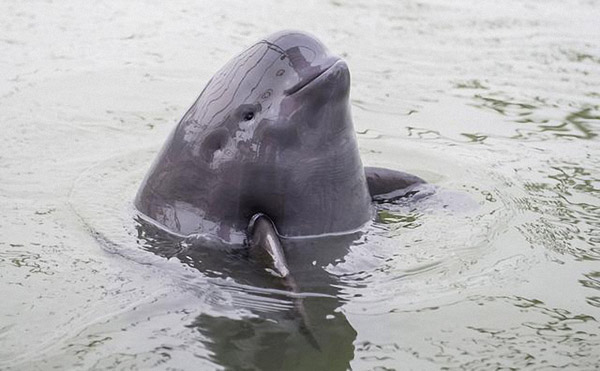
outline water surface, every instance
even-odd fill
[[[0,139],[0,370],[91,369],[490,369],[494,368],[593,369],[600,363],[600,87],[600,4],[596,1],[424,1],[369,1],[282,2],[182,2],[161,5],[149,2],[1,2],[0,7]],[[165,138],[211,76],[228,59],[264,35],[288,27],[312,32],[348,61],[353,78],[351,95],[356,130],[364,164],[397,168],[420,175],[441,189],[431,197],[378,207],[376,220],[356,239],[288,244],[290,260],[319,350],[299,330],[294,300],[281,284],[243,254],[193,249],[178,241],[147,233],[132,219],[131,200],[143,176]]]

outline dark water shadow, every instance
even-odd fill
[[[168,234],[153,225],[137,220],[138,242],[142,248],[164,258],[178,260],[208,277],[217,278],[223,283],[223,290],[231,289],[231,279],[238,285],[236,289],[241,295],[233,300],[234,305],[249,315],[244,315],[239,318],[203,313],[186,326],[199,331],[204,339],[203,343],[211,352],[212,361],[230,370],[303,370],[307,369],[324,370],[348,370],[354,355],[354,344],[357,334],[340,309],[344,302],[340,297],[338,279],[326,271],[325,267],[343,259],[352,243],[359,237],[357,234],[306,240],[282,240],[290,269],[298,288],[298,294],[289,293],[281,280],[265,270],[264,262],[257,261],[243,248],[224,250],[203,247],[195,244],[191,246],[182,239]],[[298,309],[298,304],[302,309],[302,316]]]

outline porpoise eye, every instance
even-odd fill
[[[249,121],[253,119],[254,117],[254,112],[248,112],[244,114],[243,118],[245,121]]]
[[[261,112],[261,107],[260,103],[256,102],[252,104],[245,104],[237,107],[236,112],[234,112],[235,116],[238,120],[245,121],[250,121],[256,118],[257,113]]]

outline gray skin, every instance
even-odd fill
[[[202,235],[216,237],[222,242],[234,244],[244,241],[250,218],[260,213],[268,216],[275,226],[279,237],[302,237],[355,231],[371,219],[371,198],[423,182],[420,178],[400,172],[377,168],[363,168],[353,127],[349,103],[350,75],[346,62],[329,52],[323,44],[312,36],[302,32],[284,31],[272,35],[256,43],[234,58],[215,74],[172,133],[148,173],[137,194],[135,205],[144,217],[178,235]]]
[[[385,202],[413,192],[413,186],[424,182],[420,178],[397,171],[380,168],[363,168],[353,127],[349,103],[350,75],[346,63],[332,54],[314,37],[302,32],[284,31],[272,35],[248,48],[218,71],[176,127],[153,164],[138,192],[135,203],[143,218],[173,234],[186,238],[186,242],[206,246],[235,246],[245,242],[249,252],[292,292],[297,292],[299,287],[289,269],[287,252],[281,238],[317,236],[348,233],[344,238],[360,228],[372,218],[372,201]],[[315,337],[302,295],[294,299],[294,309],[301,321],[299,330],[313,347],[321,349]],[[293,246],[298,240],[287,240]],[[312,240],[301,240],[310,245]]]

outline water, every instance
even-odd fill
[[[600,130],[600,4],[596,1],[475,1],[447,2],[430,0],[394,2],[303,2],[300,10],[296,2],[183,2],[165,5],[142,2],[1,2],[0,7],[0,139],[0,370],[70,369],[489,369],[493,368],[594,369],[600,362],[600,149],[597,136]],[[432,198],[379,208],[374,222],[357,241],[333,240],[324,250],[318,241],[289,245],[290,259],[320,352],[299,331],[291,294],[243,254],[214,251],[194,251],[179,242],[138,234],[129,203],[159,146],[211,76],[230,57],[264,35],[286,27],[311,31],[348,62],[353,76],[352,99],[355,124],[364,163],[414,172],[443,189]]]

